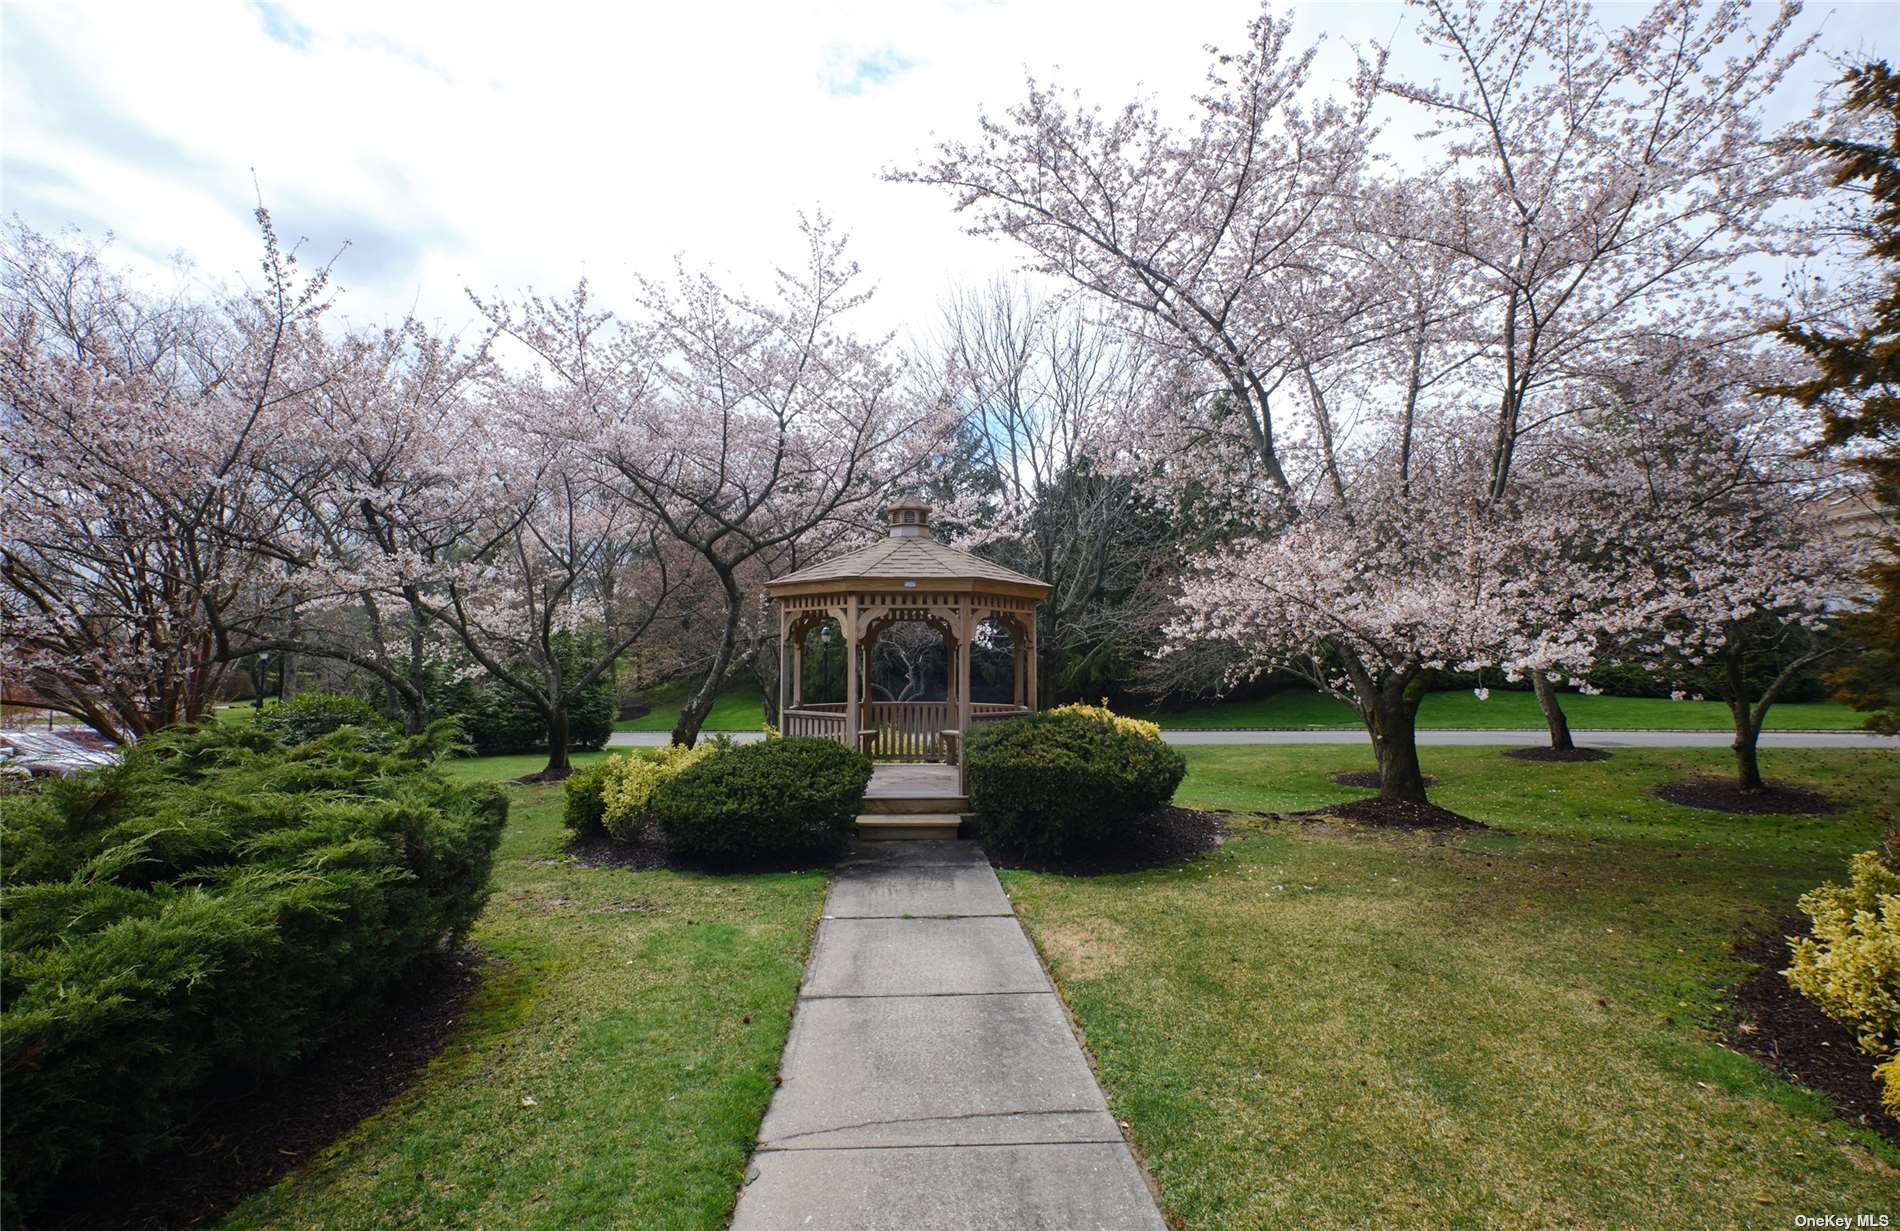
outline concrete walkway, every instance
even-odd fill
[[[781,1066],[782,1084],[769,1108],[733,1223],[734,1231],[939,1231],[1162,1231],[1164,1224],[1041,965],[979,847],[972,842],[861,842],[833,879]]]
[[[1206,730],[1164,730],[1164,738],[1171,744],[1249,745],[1370,744],[1364,730]],[[1578,745],[1607,748],[1628,747],[1728,747],[1735,737],[1726,731],[1577,730],[1572,733]],[[1799,748],[1900,749],[1900,737],[1884,737],[1861,732],[1765,731],[1760,738],[1761,748]],[[1506,746],[1542,746],[1549,736],[1541,729],[1427,729],[1416,732],[1419,745]],[[669,742],[667,733],[617,732],[608,741],[613,747],[657,747]],[[761,738],[758,732],[730,733],[734,742],[745,743]]]

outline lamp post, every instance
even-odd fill
[[[833,636],[833,627],[829,622],[822,626],[820,631],[821,647],[821,675],[824,681],[826,691],[829,692],[829,654]]]

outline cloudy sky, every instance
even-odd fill
[[[463,288],[563,288],[584,272],[610,304],[628,301],[632,272],[665,273],[677,253],[762,285],[773,263],[797,258],[796,211],[823,207],[854,235],[854,253],[881,288],[864,324],[890,328],[932,319],[946,287],[1016,265],[1009,248],[964,236],[941,194],[879,182],[880,168],[912,159],[936,136],[968,135],[980,106],[1015,101],[1026,70],[1114,105],[1138,91],[1183,101],[1202,80],[1206,43],[1237,44],[1256,5],[1248,0],[908,0],[898,3],[397,3],[386,0],[27,0],[0,8],[0,207],[44,231],[68,225],[115,234],[126,257],[158,267],[182,250],[208,278],[241,279],[255,264],[250,211],[259,190],[286,238],[306,237],[305,252],[324,258],[350,243],[338,267],[341,312],[363,324],[396,318],[412,307],[457,329],[473,318]],[[1407,50],[1407,15],[1396,3],[1305,3],[1296,13],[1303,34],[1326,32],[1336,53],[1322,70],[1335,79],[1349,70],[1348,43],[1393,37],[1405,69],[1429,77],[1431,64]],[[1900,25],[1900,0],[1811,3],[1802,26],[1820,30],[1825,53],[1878,52]],[[1829,66],[1817,58],[1783,97],[1789,115],[1804,109]],[[1607,20],[1628,19],[1637,5],[1602,4]]]

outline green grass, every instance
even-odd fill
[[[1875,807],[1900,798],[1900,760],[1887,752],[1779,750],[1764,755],[1769,775],[1821,787],[1849,805],[1836,816],[1734,818],[1666,805],[1647,793],[1664,780],[1729,769],[1721,750],[1621,750],[1607,763],[1551,766],[1509,761],[1490,748],[1426,748],[1426,769],[1442,777],[1434,800],[1497,827],[1449,838],[1244,819],[1223,849],[1182,869],[1087,879],[1014,872],[1004,880],[1095,1054],[1116,1115],[1128,1122],[1171,1215],[1187,1227],[1790,1226],[1796,1212],[1899,1212],[1900,1152],[1833,1116],[1820,1100],[1716,1042],[1731,1013],[1724,992],[1744,974],[1729,945],[1742,929],[1771,927],[1808,887],[1843,874],[1846,856],[1876,841]],[[1336,771],[1370,767],[1368,754],[1349,748],[1198,747],[1178,801],[1202,807],[1273,813],[1360,796],[1326,781]]]
[[[760,731],[764,722],[764,697],[756,684],[749,682],[735,685],[718,696],[702,728],[708,732]],[[664,732],[672,730],[690,693],[685,685],[669,685],[643,695],[654,706],[649,713],[638,719],[618,721],[614,726],[617,731]]]
[[[452,1044],[412,1090],[306,1167],[230,1215],[225,1228],[545,1227],[722,1228],[727,1221],[772,1084],[826,878],[819,873],[727,877],[583,868],[563,857],[559,786],[509,787],[515,804],[497,861],[496,891],[471,940],[494,960]],[[512,777],[540,769],[546,758],[523,756],[452,762],[448,772],[465,779]]]
[[[1260,698],[1220,702],[1142,714],[1169,729],[1362,729],[1362,724],[1346,703],[1304,689],[1288,689]],[[1565,693],[1561,703],[1574,729],[1732,730],[1732,718],[1722,702],[1619,697]],[[1428,693],[1419,710],[1420,728],[1541,729],[1545,720],[1532,692],[1495,690],[1482,702],[1469,689]],[[1859,730],[1867,716],[1835,702],[1784,703],[1771,708],[1765,724],[1771,730]]]

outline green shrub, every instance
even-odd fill
[[[716,858],[791,857],[835,852],[850,836],[871,776],[871,760],[833,741],[792,737],[745,745],[702,760],[660,784],[650,805],[669,843],[683,853]]]
[[[986,725],[971,734],[965,756],[967,790],[981,836],[1000,847],[1035,857],[1057,857],[1110,842],[1136,818],[1168,802],[1186,772],[1185,758],[1163,741],[1091,707],[1065,712],[1050,711]]]
[[[453,785],[435,767],[455,739],[453,723],[384,748],[352,726],[291,748],[263,729],[221,727],[141,741],[115,766],[53,783],[34,796],[9,801],[0,835],[6,854],[0,899],[5,961],[0,986],[0,1125],[10,1222],[24,1217],[53,1188],[85,1184],[155,1150],[193,1113],[208,1078],[223,1073],[268,1074],[305,1052],[339,1022],[362,1011],[421,954],[467,931],[481,910],[508,805],[494,787]]]
[[[604,832],[603,820],[605,809],[603,790],[615,758],[610,757],[606,761],[574,770],[565,782],[563,820],[565,826],[575,838],[588,838]]]
[[[730,749],[732,745],[727,737],[719,736],[692,747],[670,744],[641,755],[611,758],[603,786],[603,825],[608,835],[623,841],[634,840],[653,817],[652,808],[653,797],[661,785],[692,766]]]
[[[383,747],[392,746],[399,731],[398,725],[386,719],[366,700],[345,694],[318,691],[297,694],[285,702],[259,710],[255,724],[289,744],[304,744],[346,726],[359,727],[371,742]]]
[[[1868,851],[1852,857],[1849,885],[1825,884],[1803,896],[1798,905],[1811,918],[1811,937],[1796,938],[1791,945],[1793,964],[1784,974],[1798,991],[1855,1034],[1862,1048],[1879,1062],[1875,1072],[1883,1087],[1883,1102],[1890,1114],[1900,1115],[1900,873],[1876,852]]]

